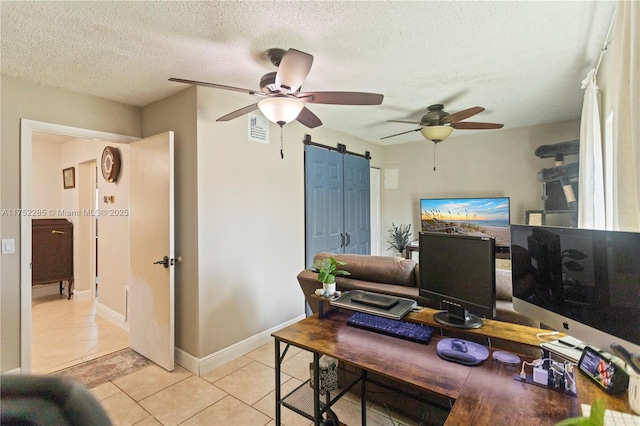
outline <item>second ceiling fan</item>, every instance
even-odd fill
[[[399,120],[387,120],[391,122],[414,124],[422,126],[418,128],[380,138],[385,139],[420,130],[424,137],[436,143],[440,142],[450,135],[454,129],[464,129],[468,130],[475,129],[498,129],[503,127],[503,124],[495,123],[473,122],[465,122],[461,121],[480,113],[486,109],[479,106],[470,108],[454,113],[450,114],[444,111],[444,105],[440,104],[435,104],[428,107],[428,112],[423,116],[419,122],[415,121]]]
[[[313,61],[313,55],[294,49],[268,49],[267,55],[271,63],[278,67],[278,71],[265,74],[260,81],[260,90],[254,90],[234,87],[217,84],[177,78],[169,78],[172,81],[246,93],[262,98],[262,100],[220,117],[216,121],[228,121],[258,109],[271,121],[281,126],[295,120],[309,128],[314,128],[321,125],[322,121],[304,105],[307,104],[368,105],[378,105],[382,103],[383,95],[374,93],[333,91],[312,92],[300,92],[301,86],[310,71]]]

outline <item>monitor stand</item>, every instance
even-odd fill
[[[450,305],[447,311],[441,311],[434,314],[434,318],[438,323],[452,327],[470,329],[480,328],[483,324],[482,318],[470,313],[466,310],[456,306]]]

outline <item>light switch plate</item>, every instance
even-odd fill
[[[13,239],[2,239],[2,254],[11,254],[15,253],[15,240]]]

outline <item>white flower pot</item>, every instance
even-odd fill
[[[323,289],[325,293],[326,296],[330,296],[334,294],[336,290],[336,283],[326,284],[328,283],[323,283]]]

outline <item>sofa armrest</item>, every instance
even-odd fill
[[[310,296],[315,294],[315,290],[322,287],[322,285],[318,280],[318,273],[313,271],[306,269],[298,274],[297,278],[300,286],[303,292],[305,299],[309,306],[312,312],[315,314],[319,312],[319,300],[314,298],[313,300]]]

